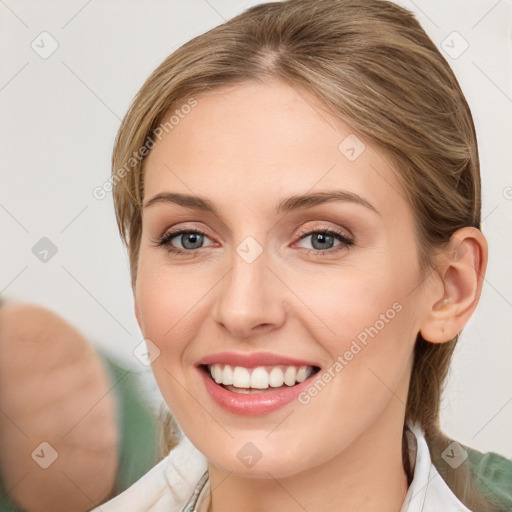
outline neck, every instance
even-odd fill
[[[404,502],[408,487],[407,476],[402,463],[402,449],[403,415],[396,414],[396,410],[386,412],[363,432],[341,453],[337,455],[324,464],[285,478],[274,478],[262,479],[238,477],[209,463],[211,498],[210,512],[227,512],[243,510],[247,512],[269,512],[277,510],[281,512],[304,512],[304,510],[335,510],[339,512],[351,512],[355,510],[359,512],[399,512]]]

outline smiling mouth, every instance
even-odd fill
[[[237,366],[215,363],[216,364],[201,365],[204,372],[218,385],[232,392],[245,394],[262,393],[294,386],[303,382],[310,377],[318,372],[320,368],[316,366],[303,366],[283,365],[261,366],[250,368],[242,366]]]

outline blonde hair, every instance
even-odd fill
[[[386,0],[288,0],[258,5],[184,44],[162,62],[146,81],[134,99],[117,135],[112,160],[115,210],[120,233],[129,250],[132,285],[135,289],[142,224],[141,210],[144,191],[144,158],[136,158],[128,170],[125,163],[162,133],[162,128],[173,129],[168,120],[171,110],[190,103],[195,96],[225,85],[276,78],[310,92],[333,113],[384,152],[393,164],[404,193],[413,207],[419,258],[424,276],[435,270],[433,255],[443,249],[457,229],[468,226],[480,229],[481,195],[477,141],[471,112],[455,76],[447,62],[410,12]],[[418,334],[406,408],[406,421],[419,422],[424,430],[434,460],[441,466],[444,462],[439,455],[452,441],[442,433],[439,422],[439,410],[444,383],[458,337],[442,345],[430,343]],[[471,484],[475,479],[466,463],[454,470],[444,464],[443,476],[454,492],[467,506],[475,510],[501,510],[482,498]],[[403,462],[410,481],[412,476],[404,436]],[[167,438],[168,449],[176,441]]]

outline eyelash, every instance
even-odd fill
[[[330,227],[324,227],[311,230],[304,230],[299,233],[299,241],[313,234],[325,234],[333,237],[337,239],[341,242],[338,246],[326,250],[312,249],[305,249],[308,253],[316,256],[320,256],[327,253],[333,253],[346,248],[353,246],[355,242],[353,239],[349,238],[341,232]],[[201,248],[196,249],[182,250],[174,247],[170,244],[171,240],[180,235],[185,234],[199,234],[208,237],[208,235],[202,231],[197,229],[182,229],[172,232],[166,233],[154,242],[154,245],[158,247],[166,247],[169,253],[172,253],[178,255],[191,255]]]

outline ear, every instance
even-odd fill
[[[424,339],[433,343],[441,343],[450,341],[460,332],[469,320],[477,305],[481,294],[488,257],[488,249],[485,237],[481,231],[474,227],[465,227],[456,231],[451,238],[447,248],[438,255],[436,268],[437,274],[441,279],[443,292],[441,297],[438,290],[427,303],[427,313],[421,325],[420,332]]]

